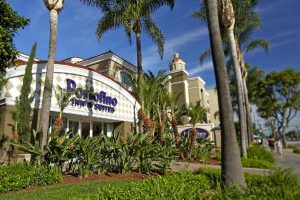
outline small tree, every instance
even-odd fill
[[[197,133],[196,124],[202,121],[204,117],[205,112],[206,112],[204,108],[201,107],[200,102],[196,102],[198,103],[194,106],[191,104],[188,109],[188,115],[191,119],[190,122],[191,122],[193,126],[192,131],[190,135],[189,149],[188,154],[188,159],[190,159],[195,145]]]
[[[73,90],[69,92],[65,89],[64,89],[59,86],[58,86],[55,92],[55,96],[60,110],[59,115],[55,120],[54,124],[54,128],[53,133],[57,133],[60,132],[61,129],[63,124],[63,112],[65,109],[69,104],[73,98],[73,97],[77,91],[78,90]]]
[[[284,146],[286,145],[285,132],[291,120],[295,117],[297,113],[300,109],[300,72],[290,68],[289,68],[279,72],[272,72],[266,76],[265,80],[258,83],[258,87],[261,89],[258,91],[257,100],[258,110],[262,117],[272,119],[277,121],[277,132],[281,138],[282,136]]]
[[[23,84],[21,89],[21,93],[19,99],[17,99],[16,112],[15,116],[17,127],[16,131],[20,134],[22,143],[31,141],[30,140],[30,134],[31,128],[29,123],[31,120],[31,105],[30,105],[34,97],[30,97],[31,88],[32,76],[32,67],[36,52],[37,43],[35,43],[32,48],[31,51],[29,59],[25,69],[25,72],[23,80]]]
[[[23,17],[19,16],[17,12],[13,11],[12,9],[6,1],[7,0],[0,0],[0,72],[5,73],[7,67],[8,68],[14,66],[14,62],[18,53],[18,52],[15,48],[13,41],[13,38],[18,30],[25,27],[27,25],[28,25],[29,20]]]

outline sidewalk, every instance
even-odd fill
[[[293,150],[291,149],[283,149],[283,154],[284,155],[280,156],[276,154],[275,156],[276,162],[278,166],[279,167],[285,169],[292,169],[294,174],[298,176],[300,176],[300,155],[298,154],[293,153]]]
[[[277,154],[274,155],[277,165],[279,168],[288,169],[292,169],[294,174],[298,176],[300,176],[300,155],[292,152],[292,149],[283,149],[283,154],[284,155],[280,156]],[[176,163],[171,165],[171,167],[170,167],[172,171],[176,171],[185,170],[194,171],[200,168],[208,168],[219,169],[222,167],[219,165],[211,165],[194,163],[182,162],[178,162]],[[256,174],[260,174],[265,175],[269,174],[272,170],[268,169],[246,168],[243,168],[245,173],[246,172]]]
[[[170,167],[172,171],[176,171],[185,170],[194,171],[200,168],[206,168],[221,169],[221,166],[219,165],[212,165],[202,164],[194,163],[182,162],[178,162],[176,163],[171,165],[171,167]],[[269,174],[272,170],[268,169],[264,169],[250,168],[243,168],[244,170],[244,172],[255,174],[258,174],[265,175]]]

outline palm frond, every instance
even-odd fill
[[[211,53],[211,49],[210,48],[206,50],[200,55],[199,59],[200,63],[200,65],[203,65],[204,61],[209,58],[211,58],[212,54]]]
[[[244,52],[249,52],[259,48],[261,48],[267,52],[270,50],[270,45],[268,41],[264,39],[256,39],[251,41],[250,41],[246,48],[245,48]]]
[[[130,45],[132,44],[131,35],[132,28],[131,21],[129,20],[124,20],[123,24],[124,30],[128,38]]]
[[[163,35],[161,31],[157,25],[150,16],[149,16],[144,19],[144,27],[143,25],[144,30],[149,36],[156,44],[158,48],[158,52],[162,60],[163,57],[164,49],[164,44],[165,40]]]
[[[122,17],[122,11],[118,10],[112,10],[110,11],[105,13],[105,14],[99,21],[97,27],[96,34],[99,40],[102,38],[103,34],[104,33],[108,31],[108,30],[115,29],[119,27],[124,23],[124,19]],[[125,18],[126,22],[128,21]]]

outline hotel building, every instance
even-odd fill
[[[54,80],[53,84],[54,88],[52,92],[50,124],[49,131],[51,131],[55,119],[58,115],[59,109],[55,95],[58,86],[70,90],[77,88],[83,89],[77,97],[71,101],[68,107],[64,110],[63,119],[64,123],[63,126],[66,131],[73,129],[79,132],[82,137],[86,137],[101,133],[106,135],[119,134],[129,134],[132,130],[132,125],[137,117],[137,113],[140,107],[136,99],[131,92],[131,85],[136,73],[136,67],[132,64],[110,51],[87,59],[74,57],[58,62],[54,63]],[[20,95],[28,55],[20,54],[18,58],[17,67],[8,69],[6,77],[7,81],[2,90],[0,106],[0,138],[11,137],[12,131],[12,124],[14,124],[11,113],[15,106],[16,100]],[[31,95],[35,97],[31,105],[34,110],[32,116],[32,128],[37,130],[40,114],[38,111],[41,107],[41,102],[47,62],[35,59],[32,69]]]
[[[54,78],[51,105],[51,111],[49,133],[54,123],[54,119],[58,116],[59,108],[55,94],[58,86],[69,91],[80,87],[82,90],[70,103],[64,111],[63,118],[63,128],[67,131],[73,129],[77,131],[83,137],[93,136],[97,134],[105,134],[109,136],[116,134],[127,135],[132,133],[134,124],[137,119],[137,113],[140,107],[138,101],[132,94],[132,84],[137,72],[136,67],[132,64],[111,51],[90,58],[84,59],[77,57],[73,57],[54,63]],[[175,54],[170,64],[169,79],[167,86],[168,91],[172,91],[180,95],[178,102],[178,106],[180,109],[183,105],[194,104],[200,100],[201,106],[207,109],[205,119],[196,127],[203,130],[209,135],[211,129],[215,124],[219,124],[218,119],[213,120],[212,113],[217,111],[210,108],[217,99],[216,93],[209,93],[205,88],[205,81],[199,77],[188,77],[188,73],[185,68],[185,63],[179,56],[179,54]],[[16,68],[8,69],[6,77],[7,81],[2,90],[0,105],[0,138],[11,137],[12,133],[12,126],[14,123],[11,113],[16,104],[16,100],[20,95],[26,64],[28,60],[28,56],[24,54],[19,54]],[[33,109],[32,118],[32,128],[38,130],[42,95],[47,62],[35,59],[32,69],[31,95],[34,99],[31,105]],[[188,124],[179,127],[179,131],[183,131],[192,126]]]

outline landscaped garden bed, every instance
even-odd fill
[[[226,190],[222,189],[220,170],[210,169],[200,169],[195,172],[190,172],[184,171],[173,173],[163,176],[148,177],[144,180],[139,179],[144,177],[134,177],[138,179],[114,180],[97,181],[83,178],[81,182],[70,184],[60,184],[51,186],[47,186],[43,188],[36,188],[12,193],[8,193],[0,196],[1,199],[52,199],[120,199],[124,200],[129,199],[153,200],[160,199],[245,199],[295,200],[300,198],[300,180],[296,177],[292,175],[290,171],[275,171],[267,176],[246,174],[247,188],[230,188]],[[132,175],[115,175],[116,177],[131,178]]]

